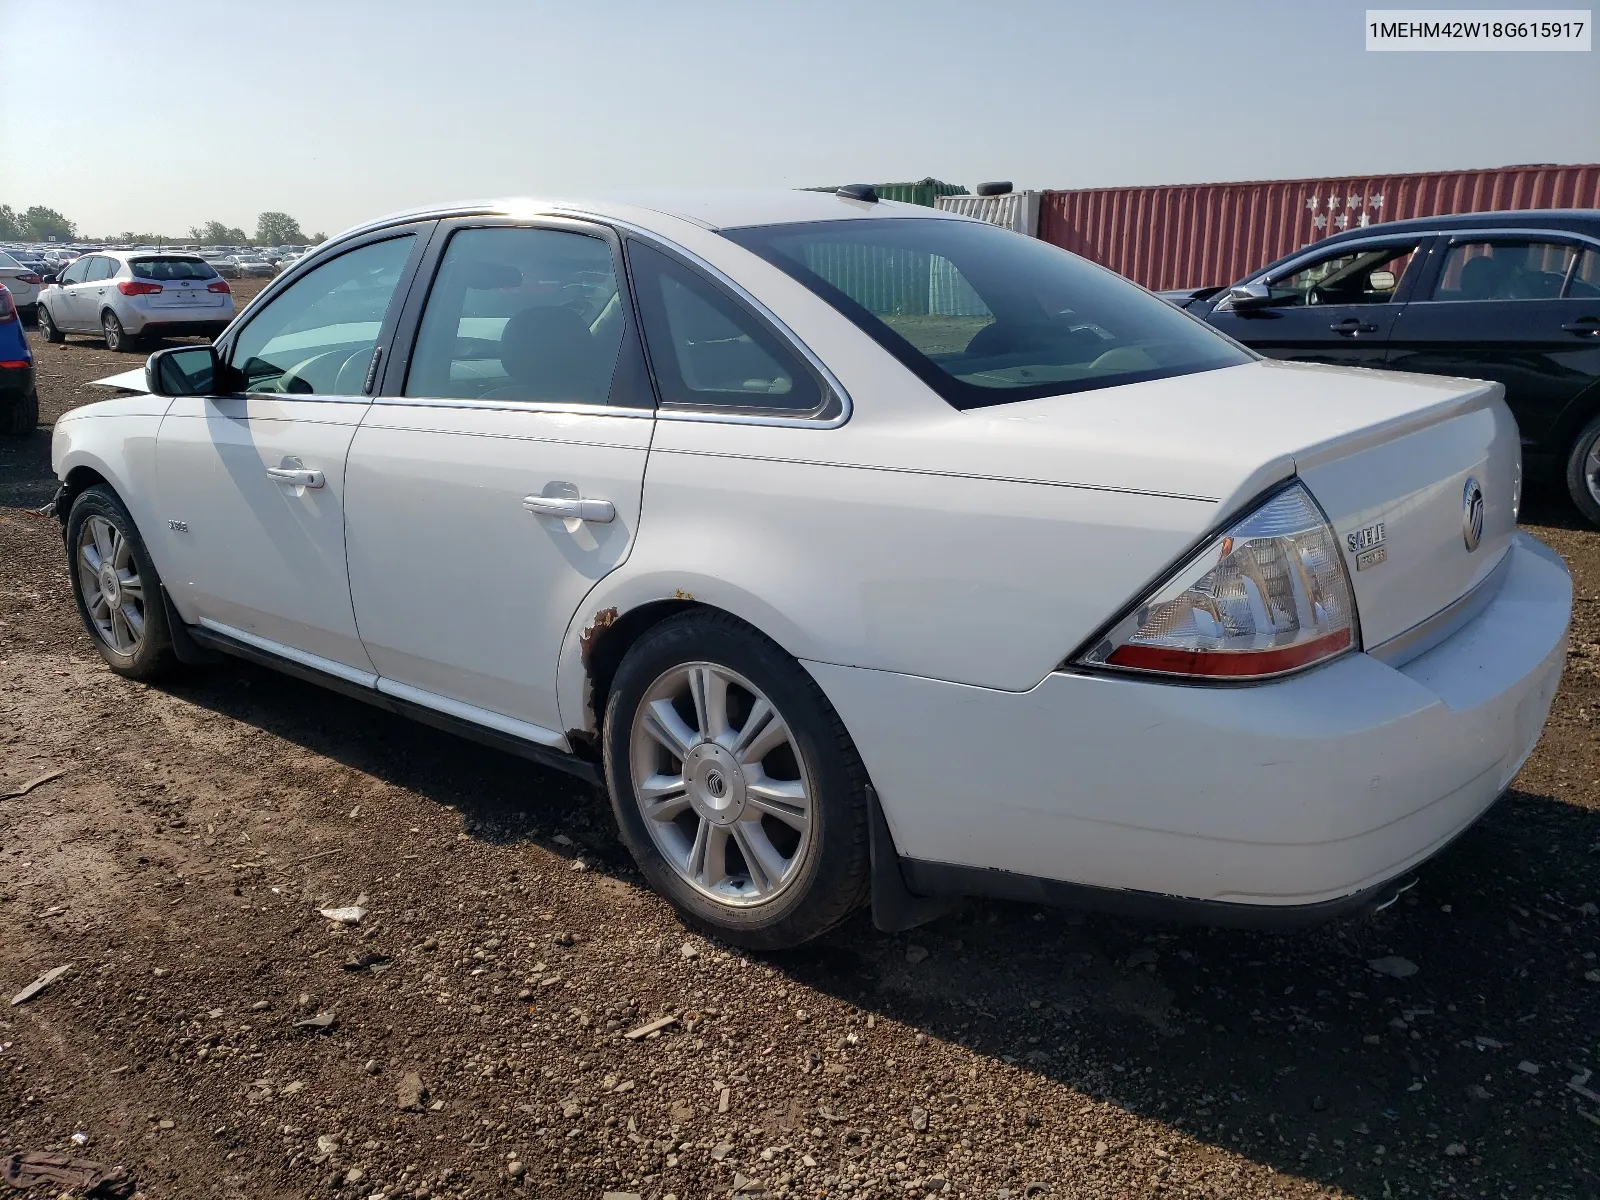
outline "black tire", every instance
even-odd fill
[[[46,342],[53,343],[59,343],[65,341],[65,336],[54,322],[45,306],[40,304],[37,311],[37,325],[41,335]]]
[[[112,311],[106,310],[102,315],[101,325],[107,350],[118,353],[128,352],[136,349],[137,339],[127,334],[120,321]]]
[[[1566,482],[1569,495],[1581,515],[1593,525],[1600,526],[1600,503],[1592,489],[1588,460],[1600,441],[1600,416],[1596,416],[1577,436],[1568,457],[1566,465]],[[1600,490],[1600,479],[1594,483],[1594,490]]]
[[[160,578],[130,514],[112,489],[105,485],[95,485],[81,492],[73,502],[67,523],[66,540],[73,594],[82,622],[94,645],[111,669],[120,675],[137,680],[149,680],[171,672],[179,665],[172,648]],[[110,644],[91,617],[84,594],[84,571],[77,548],[85,524],[94,516],[111,523],[126,541],[143,587],[143,635],[132,653],[125,653]]]
[[[36,388],[30,387],[29,391],[7,408],[0,411],[0,436],[13,437],[24,437],[33,433],[37,427],[39,418],[39,403]]]
[[[789,949],[816,938],[849,917],[869,897],[870,875],[867,774],[848,732],[817,684],[793,658],[763,635],[726,613],[694,610],[669,619],[647,631],[625,656],[611,687],[604,719],[604,756],[608,789],[622,839],[653,888],[670,902],[684,920],[732,944],[759,950]],[[700,661],[731,669],[764,692],[788,726],[815,794],[812,800],[813,833],[797,875],[772,900],[745,908],[717,902],[691,885],[663,855],[648,830],[633,784],[630,749],[635,716],[652,683],[677,666]]]

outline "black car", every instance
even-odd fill
[[[1272,263],[1233,286],[1163,293],[1167,299],[1269,357],[1487,379],[1502,382],[1521,433],[1528,473],[1562,474],[1577,508],[1600,526],[1600,210],[1544,210],[1454,215],[1396,221],[1334,235]]]

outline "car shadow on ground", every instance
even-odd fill
[[[1384,914],[1304,929],[1264,932],[1163,925],[971,899],[946,918],[905,935],[885,936],[862,913],[812,947],[765,959],[797,982],[1017,1069],[1150,1119],[1274,1169],[1364,1198],[1494,1194],[1508,1182],[1521,1194],[1594,1178],[1600,1155],[1566,1080],[1594,1062],[1593,1030],[1600,1028],[1600,988],[1584,978],[1594,919],[1582,905],[1594,898],[1600,814],[1545,796],[1513,792],[1421,874],[1420,885]],[[227,665],[166,685],[169,692],[459,811],[467,834],[492,845],[535,842],[641,887],[601,794],[578,780],[261,669]],[[998,1112],[954,1084],[933,1110],[951,1129],[977,1116],[1028,1136],[1039,1101],[1022,1085]],[[1132,1156],[1156,1188],[1162,1163],[1153,1143],[1081,1147],[1083,1154]],[[1227,1179],[1207,1182],[1217,1196],[1228,1196]]]

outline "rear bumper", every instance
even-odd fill
[[[8,402],[25,396],[33,389],[35,382],[35,368],[0,368],[0,401]]]
[[[197,314],[194,309],[184,309],[173,313],[170,317],[159,310],[153,312],[137,311],[138,322],[124,322],[127,333],[153,337],[215,336],[227,327],[232,318],[232,313],[213,309],[206,315]]]
[[[1539,738],[1563,666],[1571,603],[1571,582],[1559,555],[1519,533],[1503,583],[1484,609],[1438,646],[1397,666],[1357,653],[1300,676],[1256,687],[1187,687],[1107,676],[1054,674],[1027,693],[1009,693],[884,672],[808,663],[860,748],[913,888],[983,892],[1220,919],[1259,917],[1327,916],[1371,903],[1476,821],[1507,787]]]

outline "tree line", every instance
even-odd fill
[[[325,232],[305,233],[295,218],[283,212],[264,212],[259,214],[254,238],[241,229],[214,220],[190,228],[187,237],[175,237],[158,233],[126,231],[101,239],[92,239],[80,233],[75,222],[53,209],[38,204],[18,213],[9,205],[0,205],[0,241],[21,241],[25,242],[106,240],[127,243],[160,243],[189,242],[202,244],[235,245],[254,244],[266,246],[318,243],[326,239]]]

